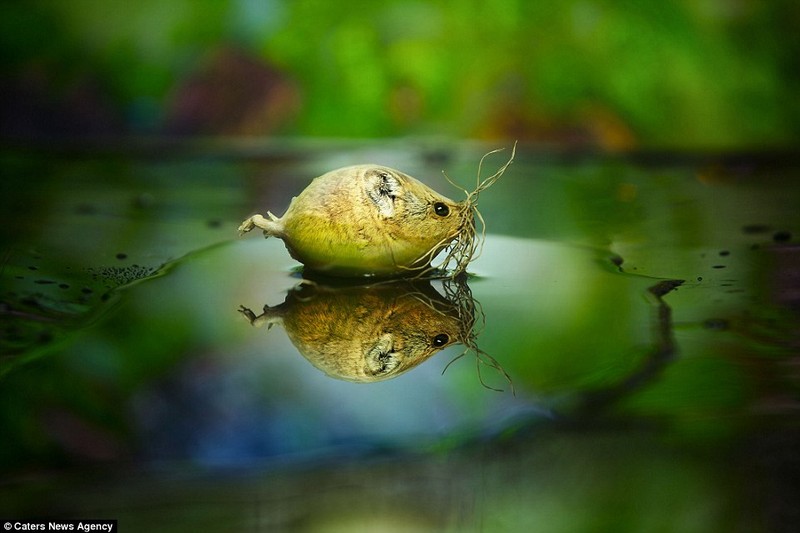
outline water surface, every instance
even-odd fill
[[[549,531],[789,531],[798,517],[798,354],[800,350],[800,182],[795,158],[763,155],[602,157],[521,150],[503,178],[479,199],[489,232],[483,252],[460,289],[441,282],[387,289],[302,288],[303,274],[278,240],[235,235],[240,220],[255,212],[281,211],[312,177],[339,166],[372,161],[397,168],[456,198],[440,170],[469,188],[474,182],[478,159],[493,146],[413,144],[299,145],[147,145],[136,149],[3,150],[2,351],[0,362],[1,516],[116,516],[132,530],[246,529],[369,530],[390,526],[409,530],[498,531],[543,527]],[[368,384],[330,375],[331,346],[368,337],[367,330],[413,338],[448,333],[448,344],[395,375]],[[476,319],[472,350],[451,342],[464,303]],[[242,307],[257,316],[270,309],[278,318],[254,327]],[[487,166],[505,162],[500,153]]]

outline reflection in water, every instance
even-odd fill
[[[601,411],[607,409],[616,402],[623,400],[656,380],[674,359],[678,349],[675,342],[671,307],[663,299],[684,284],[684,280],[661,280],[647,289],[654,301],[656,313],[654,317],[653,331],[655,335],[653,343],[641,365],[616,383],[598,389],[584,392],[572,416],[575,420],[597,417]]]
[[[448,346],[460,343],[467,347],[460,357],[471,351],[475,353],[479,364],[485,364],[496,369],[508,377],[495,360],[477,348],[476,317],[484,318],[479,305],[474,299],[463,276],[455,279],[441,280],[442,293],[438,292],[428,280],[407,280],[355,286],[330,286],[307,280],[303,281],[290,291],[282,304],[274,306],[265,305],[260,316],[242,305],[239,310],[254,326],[282,324],[293,344],[313,365],[331,377],[356,382],[373,382],[395,377],[413,368]]]

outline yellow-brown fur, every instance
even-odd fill
[[[394,377],[416,366],[447,346],[462,341],[463,325],[457,306],[440,295],[426,282],[408,283],[402,282],[340,288],[328,288],[314,285],[290,292],[283,304],[273,307],[265,306],[262,314],[257,316],[247,308],[239,309],[255,326],[281,323],[298,351],[316,367],[332,377],[355,382],[372,382]]]

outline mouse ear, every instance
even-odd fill
[[[393,350],[394,339],[392,333],[384,333],[375,344],[368,348],[365,354],[367,375],[378,376],[390,373],[398,367],[400,363],[400,358],[398,353]]]
[[[402,187],[398,179],[388,171],[379,170],[371,174],[367,182],[367,194],[370,199],[376,206],[381,216],[388,218],[393,216],[395,212],[394,200],[401,194]]]

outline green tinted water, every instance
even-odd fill
[[[469,187],[485,146],[368,145],[267,147],[242,145],[107,150],[84,153],[4,152],[1,399],[3,483],[0,516],[115,516],[134,529],[189,530],[196,527],[325,530],[455,530],[640,531],[779,530],[794,519],[798,469],[797,432],[800,275],[800,188],[795,161],[766,157],[629,159],[557,155],[522,150],[502,180],[480,197],[490,236],[464,287],[440,283],[365,288],[297,287],[303,277],[279,240],[236,236],[237,223],[252,212],[281,211],[312,177],[339,166],[372,161],[401,169],[454,197],[440,170]],[[409,345],[448,334],[447,347],[399,364],[353,355],[344,347],[372,346],[388,333]],[[473,351],[449,342],[464,335],[464,313],[475,320]],[[379,363],[378,382],[354,383],[344,375]],[[267,309],[261,328],[249,323]]]

